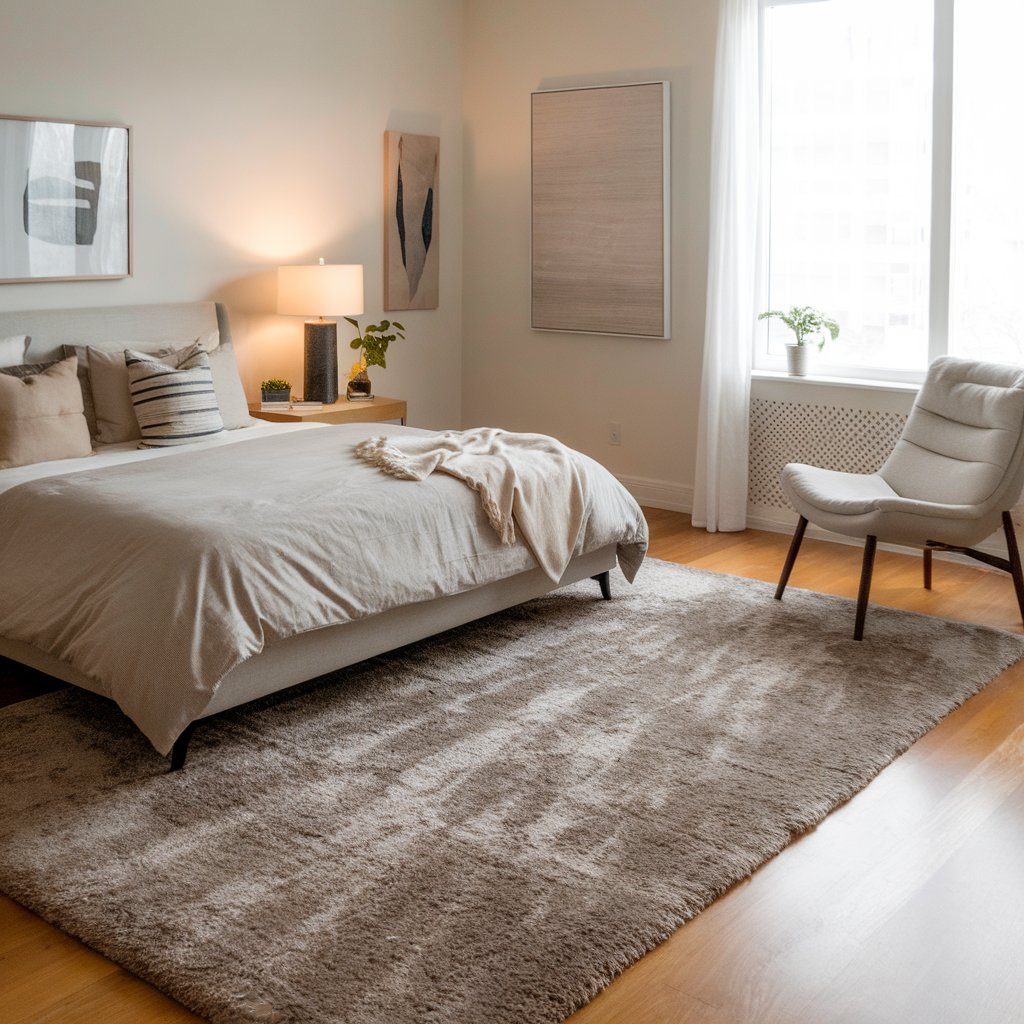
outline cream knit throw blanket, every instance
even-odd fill
[[[387,473],[402,479],[422,480],[436,470],[455,476],[479,493],[485,513],[504,545],[515,542],[516,525],[541,568],[553,581],[558,582],[572,556],[584,522],[585,502],[580,474],[570,450],[556,440],[545,435],[513,433],[493,428],[480,428],[464,431],[448,431],[428,436],[376,436],[357,444],[355,454]]]

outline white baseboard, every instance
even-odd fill
[[[629,476],[616,477],[640,504],[655,508],[688,513],[693,511],[693,487],[649,478]]]

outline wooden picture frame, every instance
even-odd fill
[[[130,127],[118,124],[0,114],[0,283],[122,279],[131,275]]]
[[[646,83],[533,92],[532,97],[532,328],[540,330],[662,338],[670,335],[670,269],[669,82]]]
[[[384,137],[385,201],[384,232],[384,310],[437,309],[439,302],[439,156],[440,138],[386,130]]]

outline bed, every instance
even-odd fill
[[[580,453],[571,453],[586,494],[585,520],[567,566],[556,581],[541,571],[525,543],[501,544],[471,488],[439,472],[418,483],[388,477],[352,455],[356,444],[372,435],[423,435],[430,432],[385,424],[312,425],[264,423],[249,419],[234,364],[227,311],[216,303],[0,313],[0,337],[31,335],[23,361],[42,364],[89,345],[96,368],[99,348],[153,352],[200,339],[216,355],[223,377],[214,380],[222,410],[231,406],[232,428],[205,441],[140,451],[136,439],[94,445],[95,454],[0,469],[0,654],[116,701],[159,751],[180,769],[194,726],[215,714],[593,576],[608,597],[608,573],[617,562],[631,580],[646,551],[646,524],[636,503],[607,471]]]

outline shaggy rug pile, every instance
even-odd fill
[[[111,704],[72,689],[0,710],[0,889],[215,1022],[280,1021],[295,1024],[556,1023],[594,996],[612,977],[857,790],[933,724],[1024,654],[1024,639],[1008,633],[872,607],[865,641],[852,641],[852,603],[792,589],[777,603],[769,585],[648,560],[632,588],[619,579],[608,603],[589,582],[339,673],[289,699],[269,699],[217,719],[196,731],[185,771],[174,774]]]

